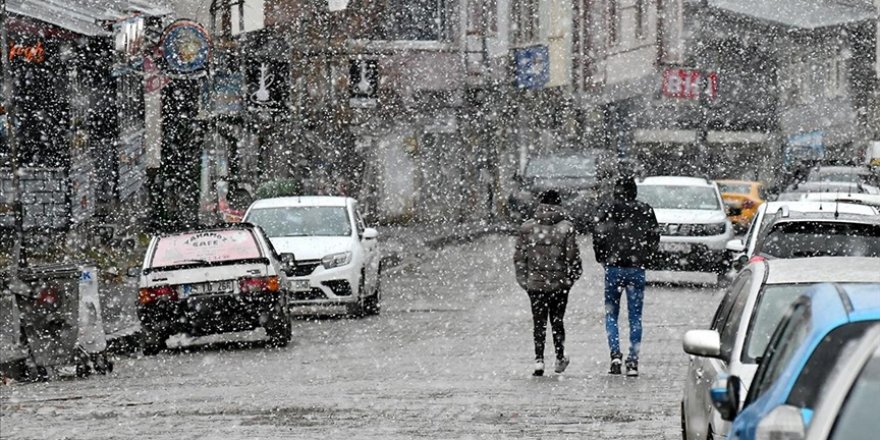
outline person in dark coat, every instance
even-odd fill
[[[660,235],[659,228],[654,211],[650,206],[637,200],[637,185],[632,177],[622,177],[616,182],[612,201],[600,207],[593,242],[596,260],[605,267],[605,312],[606,329],[611,356],[610,374],[621,374],[622,354],[620,348],[618,320],[622,290],[626,291],[630,336],[630,348],[626,363],[627,375],[637,376],[642,329],[642,312],[645,284],[645,269],[659,247]]]
[[[543,193],[533,219],[526,222],[521,226],[516,244],[514,259],[517,283],[529,293],[534,329],[535,362],[534,375],[541,376],[544,372],[544,353],[547,321],[550,321],[556,354],[555,373],[563,373],[570,361],[564,350],[565,331],[563,322],[569,291],[582,272],[582,265],[576,240],[576,232],[572,224],[564,216],[559,207],[560,195],[554,190]]]

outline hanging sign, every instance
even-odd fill
[[[160,44],[166,67],[171,73],[182,74],[191,74],[200,72],[206,69],[210,58],[211,49],[209,33],[199,24],[190,20],[178,20],[167,27],[163,32]]]

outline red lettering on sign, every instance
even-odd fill
[[[682,99],[698,99],[700,95],[699,91],[699,87],[701,80],[701,73],[699,70],[676,68],[669,68],[664,71],[661,89],[662,94],[667,97]],[[717,97],[717,92],[718,78],[716,72],[710,72],[707,78],[707,87],[705,92],[710,99]]]
[[[34,63],[41,63],[45,61],[45,50],[41,41],[34,46],[27,46],[20,44],[12,44],[9,50],[9,60],[12,61],[18,57],[24,58],[27,62]]]

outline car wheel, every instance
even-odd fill
[[[685,410],[684,402],[682,400],[680,408],[680,418],[682,438],[684,440],[688,440],[686,423]]]
[[[365,312],[369,315],[379,315],[381,308],[380,304],[381,294],[381,288],[382,266],[380,262],[380,264],[377,273],[376,283],[373,292],[365,301],[366,305],[365,308]]]
[[[143,354],[147,356],[155,355],[167,349],[166,341],[168,337],[165,333],[146,329],[143,330]]]
[[[358,298],[357,302],[348,305],[347,310],[349,315],[358,318],[364,317],[367,313],[367,308],[369,297],[364,294],[365,288],[365,275],[362,271],[358,284]]]
[[[278,302],[271,317],[264,326],[270,345],[276,347],[286,347],[289,343],[292,337],[292,326],[290,317],[284,305]]]

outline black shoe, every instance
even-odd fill
[[[622,361],[621,357],[617,356],[612,356],[611,364],[609,372],[609,374],[616,375],[620,375],[621,373],[621,369]]]
[[[626,363],[626,375],[629,377],[637,377],[639,376],[638,367],[638,361],[628,360]]]

